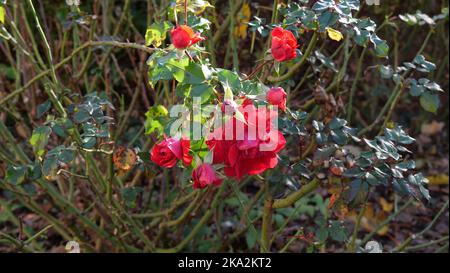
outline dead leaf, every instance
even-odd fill
[[[380,196],[379,202],[383,210],[384,211],[389,213],[390,212],[391,212],[394,206],[393,203],[388,202],[385,198],[381,197]]]
[[[382,211],[375,213],[374,209],[372,204],[368,204],[365,211],[360,224],[362,228],[368,232],[371,232],[375,230],[387,217],[387,213],[383,211]],[[355,222],[357,218],[358,214],[358,212],[354,210],[353,209],[350,213],[349,211],[347,218]],[[389,225],[386,225],[380,229],[377,233],[377,234],[381,236],[385,236],[388,233],[389,229]]]
[[[428,176],[427,178],[429,181],[428,185],[449,185],[449,176],[444,174],[440,175],[432,176]]]
[[[445,126],[445,123],[443,122],[438,122],[435,120],[434,119],[431,123],[425,124],[427,123],[422,124],[421,128],[421,132],[422,134],[430,136],[435,135],[441,132]]]
[[[121,146],[114,152],[113,157],[113,161],[115,166],[119,169],[125,171],[129,171],[135,164],[137,160],[137,157],[135,152],[131,149],[126,148],[122,146]]]
[[[237,25],[235,26],[234,33],[233,33],[235,37],[245,39],[247,36],[248,23],[250,22],[251,17],[251,13],[250,6],[246,3],[245,2],[242,6],[241,10],[238,12],[236,20],[237,21]]]

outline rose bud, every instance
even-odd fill
[[[193,157],[189,156],[190,142],[189,140],[185,139],[166,138],[166,139],[154,145],[150,152],[151,156],[151,160],[156,164],[163,167],[171,168],[175,166],[178,159],[181,160],[187,167],[191,164]]]
[[[267,100],[269,104],[277,106],[277,107],[283,111],[285,111],[286,107],[286,101],[287,95],[283,88],[279,87],[272,87],[267,93]]]
[[[297,41],[292,32],[284,29],[280,27],[276,27],[272,32],[272,41],[271,52],[274,59],[280,62],[288,61],[294,59],[297,55],[296,50],[298,46]]]
[[[200,41],[205,40],[205,38],[201,37],[199,33],[194,33],[194,31],[189,26],[185,25],[181,25],[171,30],[170,35],[171,33],[172,44],[178,49],[185,49],[191,46]]]
[[[196,189],[201,189],[206,187],[210,185],[214,185],[218,186],[222,183],[222,179],[218,178],[213,167],[209,164],[204,163],[196,168],[193,172],[192,174],[193,184],[193,188]]]
[[[221,109],[222,113],[231,114],[233,114],[235,112],[238,107],[237,103],[235,101],[231,100],[224,100],[224,101],[221,106]]]

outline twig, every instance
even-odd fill
[[[150,54],[154,52],[154,49],[139,44],[133,43],[128,43],[113,41],[89,41],[74,50],[70,55],[54,66],[55,70],[59,69],[68,62],[76,55],[85,49],[89,47],[102,46],[110,46],[122,48],[131,48],[144,51]],[[47,69],[39,74],[33,78],[22,87],[15,90],[0,100],[0,105],[5,103],[14,97],[20,94],[25,91],[35,82],[44,77],[53,71],[51,69]]]
[[[420,237],[433,227],[434,225],[442,214],[443,214],[448,207],[449,206],[449,202],[448,200],[445,204],[435,216],[433,220],[427,225],[425,229],[424,228],[421,232],[414,234],[413,234],[406,239],[402,244],[392,250],[392,252],[400,252],[404,250],[412,241]]]
[[[319,185],[319,180],[315,179],[303,186],[297,191],[293,193],[282,199],[275,199],[272,208],[275,209],[285,208],[290,206],[303,197],[316,189]]]

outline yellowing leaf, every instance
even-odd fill
[[[427,178],[429,181],[428,185],[448,185],[449,183],[449,176],[444,174],[440,175],[432,176],[428,176]]]
[[[343,37],[342,33],[337,30],[328,27],[327,29],[326,27],[327,33],[330,39],[337,41],[341,41],[344,37]]]
[[[375,213],[372,205],[368,204],[366,208],[365,212],[362,218],[361,219],[361,227],[365,230],[369,232],[371,232],[375,230],[387,217],[387,213],[383,211],[379,211],[378,213]],[[378,230],[377,234],[381,236],[385,236],[388,233],[389,229],[389,225],[385,225],[379,230]],[[358,212],[354,211],[354,210],[349,213],[347,217],[353,221],[356,221],[358,213]]]
[[[387,128],[392,129],[395,127],[395,123],[391,121],[389,121],[386,125]]]
[[[445,126],[445,123],[443,122],[438,122],[434,120],[430,123],[425,124],[422,124],[421,129],[421,133],[430,136],[435,135],[441,132]]]
[[[233,33],[235,37],[245,39],[247,36],[248,23],[250,22],[251,17],[251,13],[250,6],[246,3],[244,4],[243,4],[242,8],[237,15],[237,25],[235,26],[234,33]]]
[[[206,8],[214,7],[207,1],[203,0],[188,0],[188,9],[189,11],[194,13],[197,15],[199,15],[204,12]],[[184,0],[177,0],[176,3],[178,12],[184,12],[184,8],[185,2]]]
[[[161,23],[154,23],[149,27],[147,28],[145,36],[146,44],[148,46],[152,45],[156,47],[159,47],[166,38],[167,36],[167,31],[173,26],[168,22],[163,22]]]
[[[388,202],[387,200],[382,197],[380,197],[379,202],[383,210],[383,211],[387,212],[391,212],[393,208],[393,204]]]
[[[0,6],[0,23],[4,24],[5,20],[5,8],[2,6]]]

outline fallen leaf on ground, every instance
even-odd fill
[[[426,123],[422,124],[421,129],[421,133],[430,136],[435,135],[441,132],[445,126],[445,123],[443,122],[438,122],[434,120],[430,123]]]

